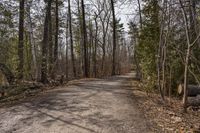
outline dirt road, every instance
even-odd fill
[[[146,133],[150,132],[149,130],[148,123],[145,119],[142,112],[138,108],[136,104],[136,100],[134,97],[132,88],[130,85],[130,81],[132,77],[133,79],[133,74],[128,74],[126,75],[113,77],[106,79],[80,80],[68,86],[60,87],[56,89],[46,92],[46,93],[36,97],[34,99],[20,103],[11,107],[4,107],[0,109],[0,133]]]

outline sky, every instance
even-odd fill
[[[124,25],[125,30],[127,33],[128,29],[128,25],[127,24],[129,21],[134,19],[135,12],[137,7],[138,6],[133,3],[134,2],[128,3],[130,2],[120,3],[118,2],[115,7],[116,11],[116,14],[117,18],[121,18],[121,23],[125,24]]]
[[[124,25],[125,30],[126,32],[128,31],[128,27],[127,23],[131,20],[133,20],[135,16],[135,12],[137,9],[136,10],[137,6],[137,5],[134,1],[136,0],[125,0],[125,2],[118,2],[122,0],[118,0],[118,1],[115,5],[116,15],[117,19],[121,18],[121,23],[125,24]],[[71,3],[72,9],[72,11],[74,7],[77,8],[77,5],[72,5],[75,4],[73,2],[73,0],[72,0],[72,4]],[[90,0],[88,1],[86,0],[85,3],[86,4],[90,3]],[[67,5],[66,1],[65,3],[64,3],[66,7]],[[130,1],[132,2],[129,2]]]

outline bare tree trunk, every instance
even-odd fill
[[[105,67],[105,63],[106,51],[106,36],[108,31],[110,19],[110,14],[107,10],[107,12],[105,12],[105,15],[102,19],[100,16],[101,25],[102,23],[103,36],[102,51],[103,49],[102,62],[101,69],[103,76],[105,71],[104,69]],[[101,13],[101,11],[98,12]],[[107,21],[105,20],[108,19]]]
[[[66,32],[66,43],[65,56],[65,62],[66,60],[65,69],[65,73],[66,81],[70,80],[69,79],[69,64],[68,53],[68,49],[69,45],[68,47],[69,43],[68,39],[69,25],[69,21],[67,18]],[[67,17],[68,19],[68,16]]]
[[[48,21],[51,14],[50,12],[51,10],[51,6],[52,0],[49,0],[46,7],[46,13],[44,25],[43,41],[42,44],[42,57],[41,72],[41,82],[44,83],[48,83],[47,74],[47,47],[49,43],[48,38],[49,40],[49,34],[48,36],[49,30],[49,21]]]
[[[56,25],[55,29],[56,27],[55,38],[54,53],[54,68],[53,75],[54,75],[53,78],[55,76],[57,71],[56,71],[58,67],[58,41],[59,27],[59,21],[58,6],[58,0],[56,0],[56,8],[55,13],[56,21]]]
[[[191,49],[190,38],[189,33],[188,20],[184,7],[184,6],[181,0],[179,0],[180,3],[183,16],[185,25],[185,30],[187,41],[187,50],[185,59],[185,63],[184,76],[184,85],[183,83],[184,89],[183,102],[184,112],[188,111],[187,110],[188,94],[187,85],[188,87],[188,67],[190,55]]]
[[[172,88],[172,67],[170,65],[169,72],[169,93],[168,91],[169,95],[169,101],[171,104],[171,94],[172,90],[171,92]]]
[[[101,71],[104,76],[104,70],[105,58],[106,52],[105,48],[106,44],[106,39],[105,28],[104,21],[102,22],[103,34],[103,41],[102,48],[103,52],[102,57],[102,62]]]
[[[163,32],[164,28],[164,21],[165,15],[163,12],[162,15],[160,26],[160,31],[159,46],[158,50],[157,65],[157,76],[158,80],[157,83],[158,81],[158,86],[162,100],[164,101],[164,92],[162,84],[163,85],[162,83],[161,85],[161,80],[163,77],[164,80],[164,73],[161,72],[165,72],[163,71],[162,71],[164,67],[163,65],[164,65],[163,63],[164,59],[163,61],[164,57],[163,51],[164,49],[164,44],[163,40],[164,32],[163,34],[164,30]],[[165,8],[165,0],[163,3],[163,8]],[[162,75],[163,73],[163,75],[161,79],[161,73]]]
[[[85,77],[89,77],[88,68],[88,61],[87,46],[87,32],[86,28],[85,15],[85,9],[84,0],[81,0],[82,14],[82,23],[83,35],[83,39],[84,53],[84,75]]]
[[[91,60],[92,58],[91,59],[92,55],[93,39],[93,26],[91,21],[90,19],[89,30],[89,43],[88,56],[88,63],[89,69],[88,67],[90,77],[92,75],[91,70],[91,64],[92,64]]]
[[[93,70],[95,78],[97,77],[97,58],[96,60],[97,52],[97,48],[98,38],[97,40],[98,34],[98,24],[97,19],[98,15],[96,13],[95,20],[95,28],[96,26],[95,30],[96,28],[95,33],[95,39],[94,50],[93,61],[94,63]]]
[[[187,50],[185,59],[185,63],[184,78],[184,91],[183,100],[184,112],[188,111],[187,110],[188,102],[187,98],[188,100],[188,74],[189,66],[190,56],[192,48],[196,43],[199,40],[200,34],[194,39],[193,37],[191,42],[191,39],[189,30],[189,26],[188,22],[189,22],[187,17],[186,12],[184,9],[184,5],[183,5],[181,0],[179,0],[181,6],[182,12],[184,19],[185,25],[185,29],[187,41]]]
[[[142,29],[143,25],[142,16],[141,5],[140,0],[137,0],[138,4],[139,13],[140,19],[140,31]]]
[[[196,4],[195,0],[190,0],[189,10],[189,14],[190,18],[189,16],[190,22],[190,32],[191,40],[194,40],[197,36],[198,32],[196,28],[198,28],[195,26],[197,26],[196,11]]]
[[[168,1],[164,0],[164,5],[163,3],[164,9],[164,14],[166,14],[168,12],[169,17],[168,15],[167,29],[164,39],[164,43],[162,49],[162,54],[163,58],[162,63],[162,86],[161,86],[163,91],[165,92],[163,93],[167,92],[166,87],[166,70],[165,72],[166,68],[167,52],[167,45],[168,41],[169,37],[168,39],[170,28],[171,19],[170,10],[170,5],[168,8],[167,2]]]
[[[71,9],[70,0],[68,0],[68,13],[69,25],[70,39],[71,53],[72,65],[74,77],[76,77],[76,71],[75,60],[74,55],[73,40],[72,25]]]
[[[186,113],[187,109],[187,103],[188,101],[187,102],[188,96],[188,92],[187,88],[188,84],[188,69],[189,59],[190,55],[189,57],[190,53],[190,48],[188,47],[185,59],[185,63],[184,76],[184,93],[183,100],[184,110]]]
[[[23,79],[24,65],[24,53],[23,55],[24,51],[24,4],[25,4],[24,0],[20,0],[20,4],[19,9],[20,7],[19,22],[19,35],[18,50],[18,55],[19,59],[18,70],[18,79]]]
[[[165,96],[166,89],[165,91],[166,87],[165,85],[166,83],[166,74],[165,70],[166,62],[166,44],[164,44],[163,49],[163,56],[162,69],[162,83],[161,87],[163,91],[163,92]]]
[[[54,62],[53,59],[54,61],[53,56],[53,41],[52,37],[53,39],[52,32],[52,20],[51,11],[50,9],[50,14],[48,20],[49,18],[48,22],[49,20],[49,28],[48,26],[49,30],[49,34],[48,32],[49,40],[48,38],[49,42],[49,73],[51,78],[54,78],[53,67],[54,66],[53,63]]]
[[[27,6],[28,10],[27,8],[28,16],[29,31],[29,40],[31,47],[32,58],[33,62],[33,66],[34,80],[37,80],[38,78],[38,68],[36,56],[36,49],[35,42],[33,34],[33,28],[32,23],[31,14],[30,10],[32,2],[29,2]]]
[[[24,60],[25,58],[24,65],[24,78],[29,79],[33,80],[31,79],[33,79],[31,71],[31,64],[32,66],[31,62],[32,64],[31,55],[31,44],[29,42],[30,38],[29,36],[29,32],[25,30],[24,33],[25,38],[24,39],[24,48],[25,46],[24,51]]]
[[[79,56],[80,60],[80,65],[81,71],[81,75],[84,75],[84,51],[83,40],[83,36],[81,35],[83,35],[82,20],[80,6],[80,0],[77,1],[78,9],[78,14],[79,20],[80,32],[79,30],[80,34],[79,33],[80,37],[80,41],[79,39],[80,49],[80,58]]]
[[[113,54],[112,69],[112,75],[116,75],[116,24],[115,13],[114,0],[111,0],[111,5],[113,20]]]

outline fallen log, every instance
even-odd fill
[[[200,106],[200,95],[196,96],[198,97],[189,97],[188,100],[188,105],[193,106]]]
[[[200,95],[200,86],[194,85],[188,85],[187,90],[188,88],[188,97],[197,97],[195,96]],[[183,84],[179,84],[178,89],[177,91],[179,95],[183,95],[184,91],[184,89]]]

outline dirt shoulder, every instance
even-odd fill
[[[159,95],[155,94],[150,94],[148,95],[144,92],[139,89],[138,84],[138,81],[134,81],[131,83],[138,86],[134,87],[134,91],[133,91],[135,99],[137,99],[137,104],[140,109],[144,110],[146,119],[149,119],[152,124],[151,129],[155,132],[172,132],[172,133],[176,132],[180,133],[193,132],[199,133],[200,131],[200,108],[198,107],[192,107],[188,108],[188,113],[183,113],[182,105],[181,104],[181,100],[179,99],[172,98],[170,103],[168,98],[166,101],[165,105],[160,99]]]

